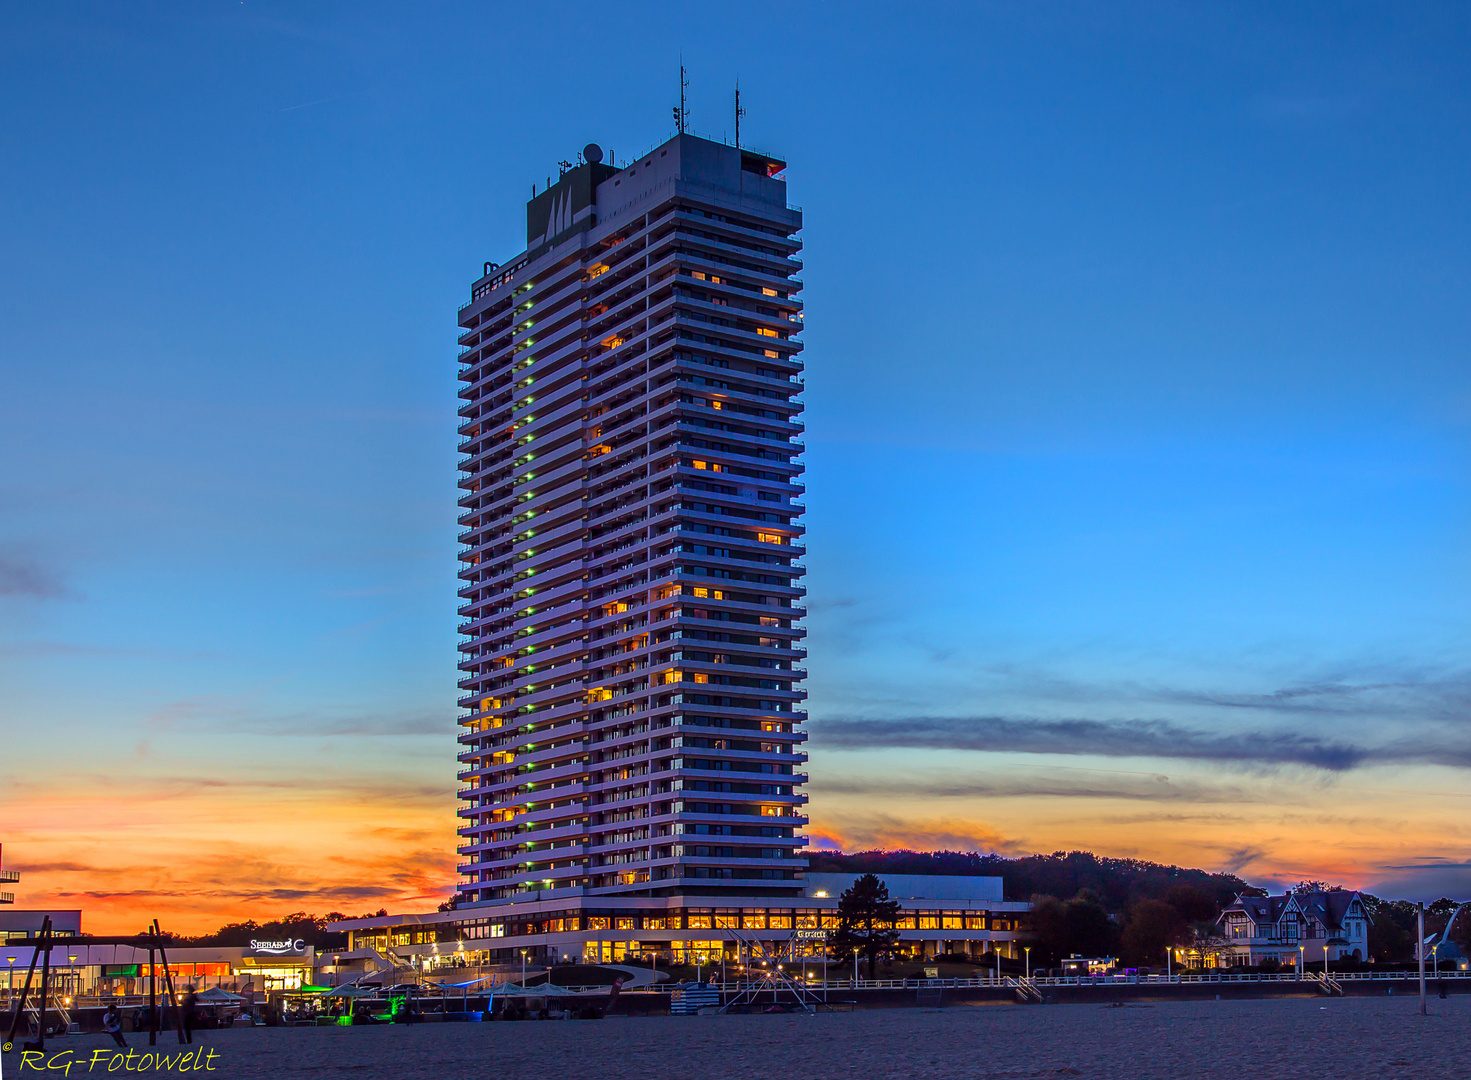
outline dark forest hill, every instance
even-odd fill
[[[1141,899],[1160,899],[1180,885],[1200,890],[1214,900],[1218,908],[1231,902],[1239,893],[1264,894],[1236,876],[1139,860],[1101,857],[1085,850],[1013,858],[960,851],[925,852],[872,850],[848,854],[816,851],[806,853],[812,872],[1000,876],[1007,900],[1026,900],[1038,894],[1067,898],[1085,889],[1097,895],[1109,911],[1122,911]]]

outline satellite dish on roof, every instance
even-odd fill
[[[603,152],[601,147],[595,143],[590,143],[584,148],[583,155],[585,160],[590,163],[595,164],[600,163],[603,158]]]

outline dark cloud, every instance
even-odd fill
[[[1283,802],[1282,795],[1248,791],[1237,785],[1211,785],[1173,780],[1166,776],[1110,776],[1094,774],[1092,770],[1079,770],[1077,778],[1024,776],[1002,779],[956,776],[893,777],[870,777],[866,774],[849,778],[826,779],[816,774],[807,787],[814,794],[933,799],[954,798],[1067,798],[1106,799],[1163,803],[1234,804],[1265,801]]]
[[[47,599],[69,598],[73,595],[58,576],[35,559],[16,552],[0,552],[0,596],[20,596]]]
[[[1220,868],[1223,872],[1233,874],[1240,874],[1248,865],[1269,859],[1271,853],[1264,848],[1253,846],[1244,846],[1224,851],[1224,856],[1220,863]]]
[[[1380,897],[1430,902],[1446,896],[1462,900],[1471,899],[1471,861],[1429,858],[1408,864],[1391,864],[1380,867],[1381,875],[1364,890]]]
[[[917,717],[892,720],[827,720],[813,724],[814,739],[825,746],[855,749],[904,748],[1202,760],[1237,763],[1304,765],[1337,773],[1360,765],[1372,751],[1341,741],[1290,732],[1219,733],[1195,730],[1167,721],[1015,718],[998,716],[954,717]]]

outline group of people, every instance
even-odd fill
[[[184,1042],[193,1043],[193,1033],[198,1013],[198,999],[195,989],[192,985],[186,988],[186,992],[179,1006]],[[118,1005],[114,1002],[108,1005],[102,1017],[103,1028],[119,1047],[127,1047],[122,1028],[122,1017]],[[147,1010],[140,1010],[134,1014],[134,1031],[142,1030]]]

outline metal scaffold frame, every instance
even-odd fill
[[[746,956],[747,980],[732,997],[719,1008],[722,1013],[739,1006],[758,1005],[762,993],[771,993],[770,1004],[780,1005],[783,991],[792,994],[792,1003],[807,1012],[834,1011],[827,1001],[826,978],[820,990],[805,985],[802,980],[793,978],[786,969],[802,963],[806,958],[798,953],[805,944],[794,932],[778,945],[763,941],[733,926],[726,928],[737,943],[738,956],[743,949]]]
[[[166,953],[168,939],[162,932],[156,918],[142,936],[90,936],[82,938],[54,933],[51,917],[47,915],[37,938],[27,942],[32,949],[31,959],[20,995],[14,1002],[8,1029],[0,1045],[7,1052],[12,1049],[15,1037],[24,1017],[28,1026],[33,1016],[36,1028],[36,1040],[22,1044],[24,1050],[45,1050],[48,1011],[56,1013],[65,1026],[70,1018],[56,1002],[56,990],[51,986],[51,949],[83,943],[90,945],[121,944],[149,950],[149,1045],[156,1045],[161,1014],[158,998],[158,966],[162,966],[166,993],[165,1008],[171,1008],[179,1042],[186,1042],[182,1011],[178,1005],[180,996],[176,990]],[[38,961],[41,967],[40,982],[35,1004],[27,1006]]]

